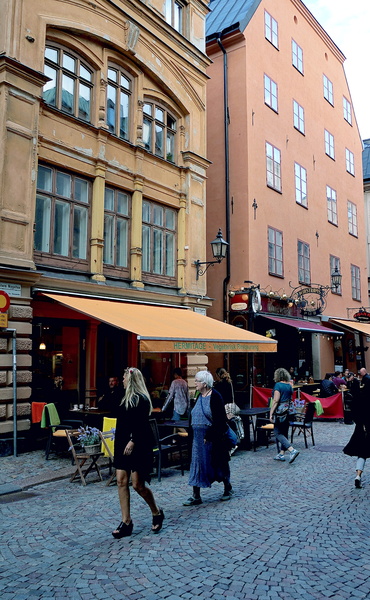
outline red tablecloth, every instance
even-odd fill
[[[319,418],[315,412],[315,418],[324,419],[328,418],[339,419],[344,417],[342,394],[338,393],[334,395],[327,398],[317,398],[308,394],[304,392],[301,392],[300,397],[306,401],[313,402],[317,400],[321,402],[324,412]]]
[[[272,388],[266,388],[252,387],[252,408],[261,407],[268,407],[269,403],[272,393]],[[293,400],[295,400],[297,396],[296,391],[293,394]]]

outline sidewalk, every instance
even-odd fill
[[[45,452],[42,450],[37,450],[27,453],[23,453],[16,457],[12,456],[4,457],[0,457],[0,496],[25,490],[38,485],[67,478],[72,476],[76,469],[71,463],[70,457],[64,456],[51,455],[48,461],[45,458]],[[107,459],[100,459],[99,466],[104,467],[108,465]]]

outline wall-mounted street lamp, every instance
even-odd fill
[[[335,289],[336,292],[338,288],[339,286],[340,288],[342,278],[342,274],[339,271],[337,266],[336,266],[331,274],[331,287]]]
[[[230,245],[223,238],[221,229],[219,229],[218,233],[215,239],[211,242],[210,242],[212,250],[213,256],[215,260],[211,261],[200,262],[199,260],[195,261],[194,264],[196,267],[196,280],[198,280],[200,276],[203,276],[208,269],[210,265],[221,262],[226,256],[227,248]],[[208,265],[203,269],[199,268],[203,265]]]

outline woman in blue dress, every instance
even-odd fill
[[[270,411],[270,421],[274,423],[274,430],[275,436],[280,444],[281,448],[280,452],[275,456],[275,460],[280,461],[285,461],[285,451],[288,450],[290,452],[289,463],[293,463],[299,454],[299,451],[293,448],[287,438],[289,426],[289,416],[292,410],[292,401],[293,389],[290,374],[285,368],[279,368],[274,373],[274,379],[275,383],[272,394],[272,401]]]
[[[195,386],[199,394],[191,415],[191,425],[193,434],[192,453],[189,481],[189,485],[193,486],[193,495],[182,504],[186,506],[194,506],[202,503],[200,488],[209,488],[215,481],[224,483],[224,492],[221,498],[222,502],[230,499],[233,492],[230,480],[230,470],[229,465],[230,457],[228,441],[226,434],[228,427],[223,398],[216,390],[212,389],[213,383],[213,376],[207,371],[201,371],[196,374],[195,381]]]

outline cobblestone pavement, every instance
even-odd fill
[[[150,534],[151,521],[149,511],[137,494],[132,493],[133,536],[115,541],[110,534],[120,520],[116,485],[108,486],[89,475],[86,488],[67,479],[40,484],[20,493],[1,495],[0,600],[110,600],[257,599],[309,600],[333,598],[338,600],[368,598],[370,594],[370,538],[369,511],[370,475],[366,471],[363,490],[354,488],[355,460],[342,454],[341,449],[351,435],[353,427],[337,423],[314,422],[316,446],[305,449],[301,435],[296,445],[301,452],[293,465],[273,461],[275,447],[259,448],[257,452],[237,452],[231,460],[232,478],[235,494],[231,502],[220,502],[221,487],[218,483],[203,492],[204,503],[197,507],[183,508],[182,503],[190,494],[187,477],[174,470],[166,471],[161,483],[153,478],[152,489],[166,516],[160,535]],[[54,471],[66,468],[66,461],[45,462],[41,452],[0,459],[1,483],[11,483],[23,487],[42,465],[47,470],[54,464]]]

